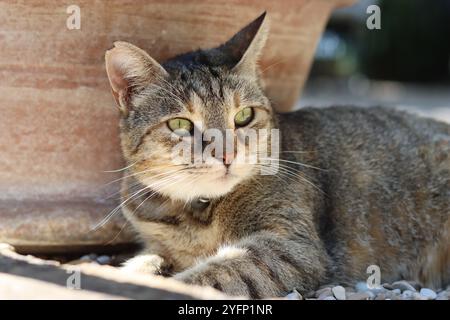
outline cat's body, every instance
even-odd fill
[[[136,210],[148,194],[142,195],[125,206],[125,213],[134,224],[151,252],[164,257],[163,272],[175,273],[192,267],[196,262],[216,254],[221,246],[229,248],[221,252],[224,262],[212,263],[209,271],[202,262],[194,268],[204,270],[198,275],[200,283],[213,285],[231,293],[252,295],[256,297],[284,294],[294,287],[300,290],[309,290],[328,282],[345,283],[351,285],[368,277],[366,270],[369,265],[380,266],[382,280],[414,279],[429,286],[440,287],[450,281],[450,125],[383,108],[363,109],[352,107],[322,109],[306,109],[279,116],[282,130],[282,160],[307,164],[317,168],[310,168],[289,162],[283,163],[298,173],[299,177],[289,174],[261,175],[239,186],[231,193],[214,201],[203,211],[193,210],[190,205],[160,197],[148,200]],[[124,199],[143,186],[127,187],[135,179],[129,179],[124,185]],[[240,256],[242,252],[234,248],[245,248],[248,252]],[[236,262],[231,258],[227,261],[227,256],[237,255]],[[228,275],[236,281],[225,280]],[[292,279],[283,274],[292,273]]]
[[[231,294],[249,296],[254,298],[284,295],[295,287],[303,293],[329,281],[351,285],[368,277],[366,270],[372,264],[380,267],[382,281],[412,279],[437,288],[450,282],[450,125],[383,108],[363,109],[352,107],[301,110],[290,114],[275,115],[263,93],[256,66],[256,59],[264,41],[259,29],[265,16],[261,16],[221,47],[176,58],[161,66],[144,52],[130,44],[119,43],[107,55],[107,69],[114,95],[123,115],[121,122],[122,146],[128,165],[122,188],[123,212],[138,232],[146,248],[145,253],[127,262],[126,269],[171,275],[185,282],[212,286]],[[169,139],[174,124],[192,129],[201,120],[203,129],[215,128],[222,132],[231,128],[238,145],[248,147],[238,134],[252,130],[280,128],[281,147],[278,173],[266,175],[256,173],[261,165],[235,162],[240,151],[235,149],[233,156],[212,154],[209,164],[174,164],[169,154],[175,143]],[[194,145],[194,135],[180,136]],[[243,110],[250,115],[245,123]],[[259,147],[270,139],[258,141]]]

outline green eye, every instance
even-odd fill
[[[254,113],[253,108],[249,107],[248,107],[246,108],[245,108],[240,111],[235,115],[234,120],[236,126],[241,127],[248,125],[252,120],[254,116]]]
[[[191,133],[193,129],[193,123],[189,120],[182,118],[174,118],[169,120],[168,120],[167,124],[168,124],[169,129],[173,131],[177,134],[181,136],[186,136],[191,135]]]

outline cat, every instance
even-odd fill
[[[370,265],[379,266],[383,283],[403,279],[415,280],[435,289],[450,283],[450,125],[383,107],[365,108],[351,107],[305,108],[288,114],[276,114],[265,94],[258,61],[268,34],[268,25],[264,13],[223,44],[215,48],[186,53],[159,64],[144,51],[128,43],[118,42],[105,54],[106,68],[114,98],[120,110],[120,135],[123,154],[127,164],[121,191],[123,213],[137,232],[145,247],[143,252],[125,263],[124,270],[170,276],[187,283],[213,287],[228,294],[256,298],[284,296],[294,288],[303,293],[330,282],[351,285],[368,278],[366,271]],[[175,135],[190,145],[195,145],[192,130],[200,126],[200,131],[212,128],[225,133],[227,129],[236,134],[256,129],[267,129],[269,133],[257,141],[257,148],[270,144],[274,129],[279,129],[280,151],[254,163],[234,161],[241,151],[249,155],[248,143],[235,137],[242,149],[235,147],[232,153],[213,153],[202,163],[174,163],[171,153],[178,140],[171,139]],[[262,168],[271,168],[273,174],[262,174]],[[201,152],[212,142],[201,142]]]

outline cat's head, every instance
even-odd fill
[[[240,31],[224,44],[216,48],[192,52],[173,58],[161,65],[142,50],[128,43],[116,42],[114,48],[106,52],[106,67],[113,95],[121,112],[121,140],[123,152],[131,174],[149,188],[175,199],[189,200],[199,197],[219,197],[231,191],[237,184],[259,173],[259,165],[253,161],[237,161],[251,155],[256,155],[269,144],[270,131],[274,124],[272,108],[263,91],[257,62],[267,37],[268,29],[264,13]],[[206,131],[223,134],[223,142],[234,140],[234,145],[229,148],[211,148],[212,144],[202,140],[202,136]],[[181,143],[188,144],[192,153],[182,161],[174,161],[174,149]],[[268,128],[269,134],[257,136],[256,149],[250,148],[249,131]],[[199,156],[205,161],[192,161]]]

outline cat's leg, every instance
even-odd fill
[[[143,253],[132,258],[123,263],[121,270],[126,272],[137,273],[151,274],[158,275],[165,275],[166,271],[167,271],[167,267],[164,260],[161,256],[154,254],[147,253]]]
[[[305,292],[314,289],[324,280],[326,272],[327,256],[323,248],[314,241],[306,239],[291,239],[283,238],[274,234],[263,232],[246,238],[234,244],[220,248],[215,255],[205,259],[192,267],[173,276],[177,279],[188,283],[213,287],[231,295],[241,295],[253,298],[274,297],[286,294],[294,288],[301,292]]]

